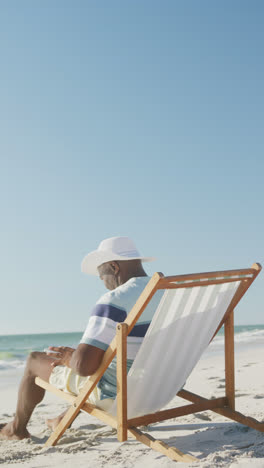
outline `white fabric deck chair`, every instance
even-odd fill
[[[35,382],[40,386],[57,394],[72,404],[67,413],[47,442],[47,446],[54,445],[82,409],[117,429],[118,441],[126,441],[128,435],[133,437],[174,460],[190,462],[196,459],[190,455],[186,455],[175,448],[171,447],[136,429],[140,426],[180,416],[210,409],[231,419],[264,432],[264,424],[235,411],[234,362],[234,309],[261,270],[260,264],[254,264],[251,268],[240,270],[165,277],[160,272],[154,275],[123,323],[117,325],[117,335],[105,353],[101,366],[89,380],[78,396],[69,395],[38,378]],[[210,400],[181,389],[206,348],[223,323],[225,327],[225,365],[226,391],[224,397]],[[127,377],[126,372],[126,339],[136,322],[155,293],[164,290],[160,301],[149,328],[134,362]],[[117,397],[109,414],[86,402],[89,395],[117,353]],[[161,410],[177,395],[192,402],[192,404],[165,410]]]

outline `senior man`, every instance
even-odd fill
[[[105,352],[115,335],[116,324],[125,320],[127,315],[145,287],[149,279],[140,262],[155,260],[154,258],[142,257],[136,248],[132,240],[127,237],[115,237],[103,240],[96,251],[90,253],[84,258],[81,268],[84,273],[100,276],[109,292],[101,297],[91,312],[87,327],[77,348],[61,347],[49,347],[54,354],[41,352],[32,352],[28,358],[24,374],[19,388],[17,406],[14,419],[6,425],[0,426],[0,438],[9,439],[21,439],[30,437],[27,425],[35,408],[43,399],[45,390],[35,384],[35,377],[38,376],[63,390],[74,394],[78,394],[87,380],[99,367]],[[127,345],[127,371],[130,368],[144,337],[160,298],[154,296],[146,308],[139,321],[128,336]],[[108,409],[116,395],[116,360],[114,359],[90,396],[89,401],[104,409]],[[57,424],[62,415],[48,422],[51,427]]]

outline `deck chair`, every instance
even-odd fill
[[[250,417],[245,416],[235,410],[234,353],[234,309],[261,270],[261,265],[256,263],[251,268],[216,272],[164,277],[160,272],[154,274],[124,322],[117,325],[116,335],[106,352],[99,368],[89,379],[79,395],[75,396],[61,391],[37,377],[36,382],[39,386],[56,394],[71,404],[65,416],[47,441],[46,446],[54,446],[82,409],[116,429],[118,440],[122,442],[131,436],[146,445],[176,461],[189,462],[197,460],[192,456],[153,438],[137,428],[141,426],[207,410],[211,410],[235,421],[264,432],[264,424]],[[224,322],[225,332],[225,395],[220,398],[208,399],[183,389],[184,384],[204,351]],[[154,294],[160,294],[161,298],[150,325],[128,375],[126,369],[126,341],[129,334]],[[117,354],[117,396],[110,412],[106,412],[87,402],[88,397],[113,359]],[[175,408],[163,409],[176,394],[191,403]]]

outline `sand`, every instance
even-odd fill
[[[229,420],[215,413],[209,411],[155,424],[143,429],[154,437],[198,458],[198,461],[191,464],[173,462],[164,456],[131,439],[124,443],[119,443],[116,438],[116,431],[86,414],[81,413],[70,428],[66,432],[56,447],[45,449],[44,444],[51,433],[45,424],[45,419],[56,415],[68,405],[49,393],[36,409],[28,428],[32,435],[31,439],[16,442],[0,440],[0,462],[3,466],[44,467],[114,467],[141,467],[148,468],[171,467],[228,467],[233,468],[264,467],[264,434]],[[236,410],[264,422],[264,347],[256,346],[251,349],[239,348],[236,357]],[[207,352],[194,370],[184,388],[207,397],[215,397],[224,396],[224,360],[222,356]],[[19,375],[7,372],[0,382],[0,424],[9,421],[14,413]],[[176,397],[169,406],[181,405],[184,401]]]

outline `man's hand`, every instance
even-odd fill
[[[50,356],[55,358],[55,361],[50,366],[55,367],[61,365],[65,366],[70,367],[70,362],[73,352],[74,354],[75,349],[68,347],[61,346],[59,347],[50,346],[47,351],[46,354]]]
[[[89,376],[96,372],[100,365],[102,361],[103,357],[105,351],[101,349],[88,344],[80,343],[76,349],[71,348],[67,347],[59,347],[51,346],[46,350],[46,354],[55,359],[50,366],[55,367],[61,365],[66,366],[70,368],[77,374],[81,376]]]

